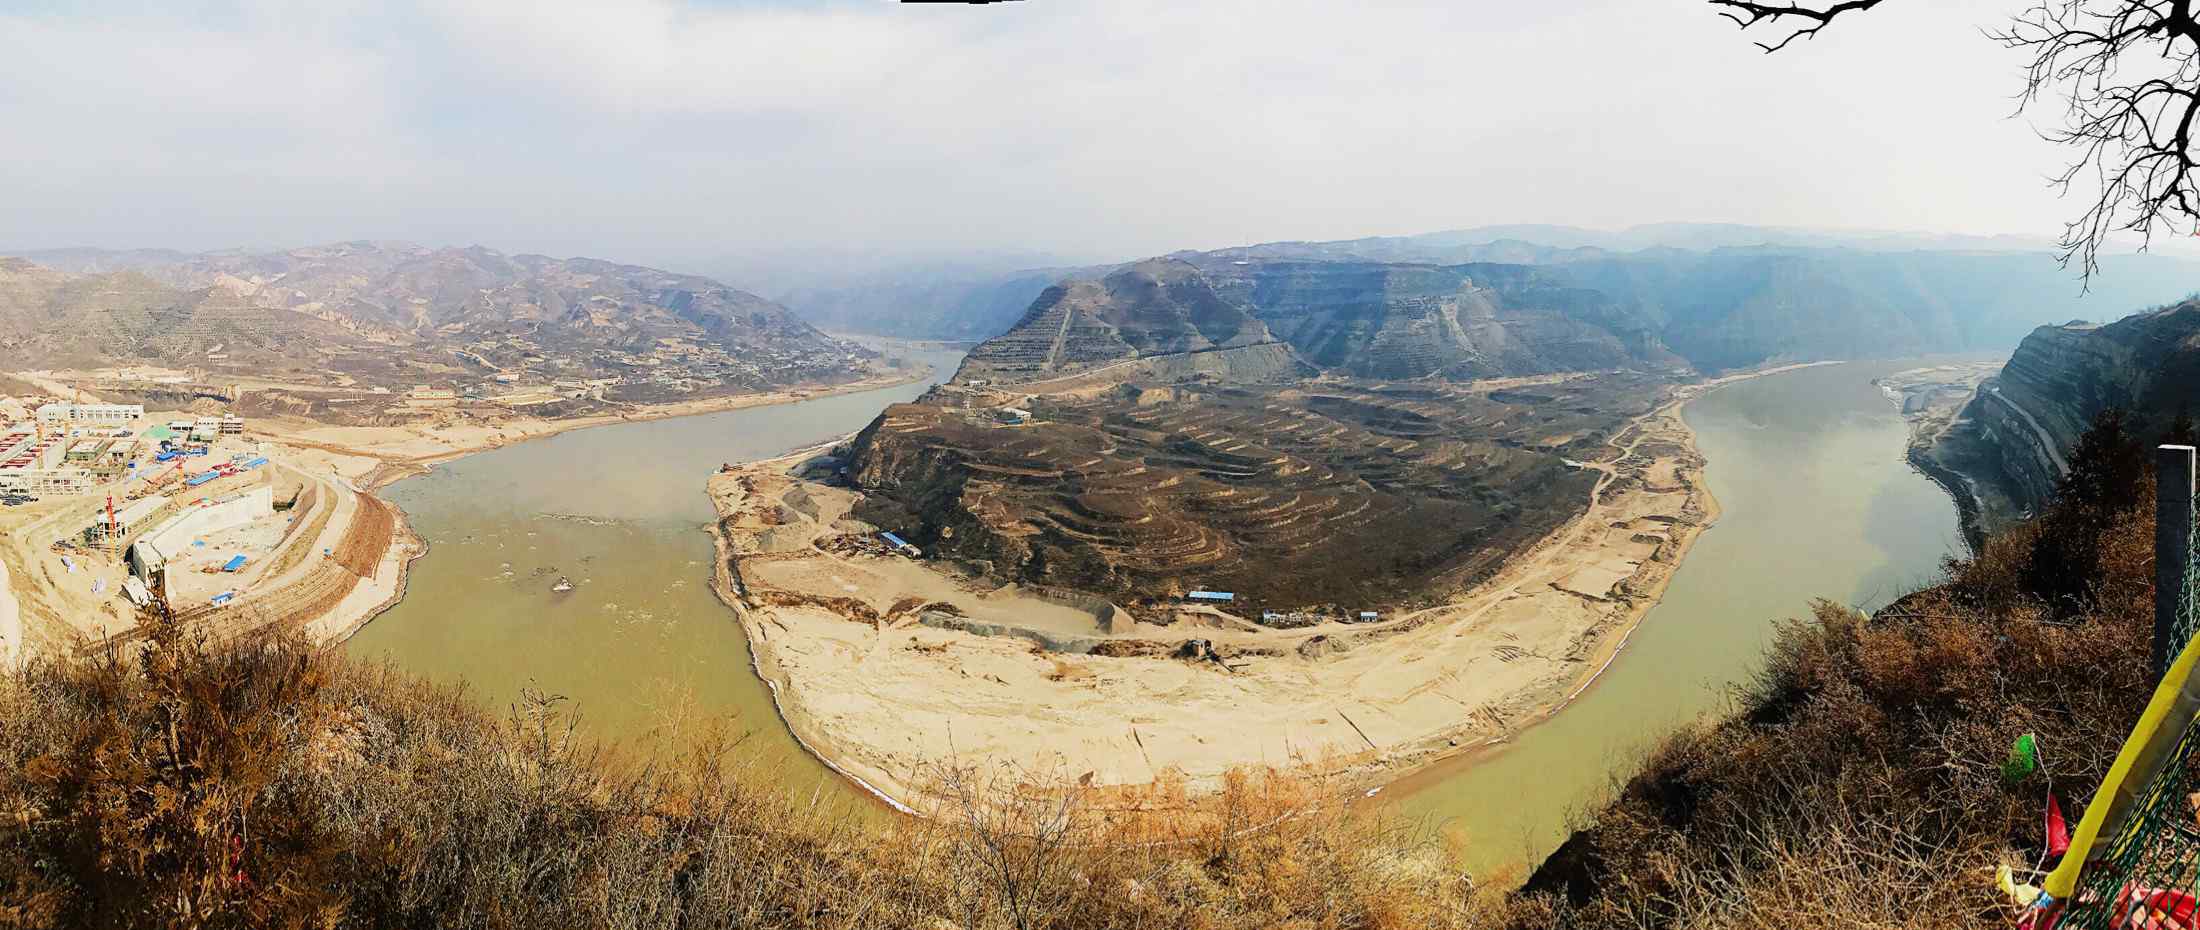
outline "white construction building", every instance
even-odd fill
[[[143,418],[145,412],[142,404],[104,404],[47,403],[39,407],[36,414],[40,423],[49,426],[89,425],[123,425]]]

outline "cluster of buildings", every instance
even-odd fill
[[[65,433],[50,434],[21,423],[0,434],[0,497],[27,498],[87,492],[95,484],[95,477],[88,468],[70,466],[65,462],[70,442]]]
[[[142,404],[49,403],[36,408],[33,422],[18,423],[0,430],[0,497],[16,502],[34,498],[89,493],[101,485],[127,476],[140,462],[154,454],[153,442],[174,440],[203,443],[243,433],[244,420],[231,415],[198,417],[134,432],[146,415]]]
[[[74,403],[47,403],[37,408],[36,417],[40,425],[50,428],[68,428],[84,426],[125,426],[143,418],[146,413],[142,404]]]
[[[100,482],[123,474],[138,454],[138,442],[126,438],[128,426],[144,416],[143,405],[47,403],[35,410],[35,423],[18,423],[0,433],[0,496],[16,500],[87,492]]]

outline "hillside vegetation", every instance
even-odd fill
[[[669,927],[962,928],[1202,927],[1411,928],[1466,926],[1470,886],[1436,849],[1380,821],[1322,804],[1319,787],[1257,774],[1237,779],[1219,802],[1192,812],[1154,797],[1162,815],[1083,808],[1046,791],[1027,801],[1005,800],[1011,772],[944,775],[960,804],[932,819],[898,819],[882,830],[875,820],[793,802],[771,787],[773,774],[740,764],[739,739],[708,725],[671,725],[657,747],[611,752],[579,740],[558,703],[544,698],[495,718],[465,695],[284,641],[216,646],[163,630],[143,656],[41,662],[0,685],[0,927]]]
[[[2052,790],[2073,825],[2153,689],[2147,669],[2152,621],[2152,482],[2138,441],[2110,414],[2081,438],[2054,504],[2042,517],[1990,539],[1975,558],[1950,562],[1945,583],[1909,596],[1868,618],[1828,602],[1782,629],[1761,675],[1739,691],[1730,717],[1666,739],[1612,803],[1532,875],[1509,920],[1518,927],[1734,927],[1934,928],[2012,926],[2013,914],[1990,880],[1997,864],[2032,869],[2042,861],[2043,813]],[[2014,739],[2038,733],[2043,770],[2012,782],[2002,772]]]

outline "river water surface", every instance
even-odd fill
[[[385,489],[432,548],[412,569],[406,600],[355,635],[349,650],[439,680],[462,681],[495,707],[510,704],[528,688],[569,697],[595,733],[643,733],[679,706],[740,719],[754,746],[792,789],[840,799],[857,795],[794,744],[753,672],[740,626],[707,589],[713,554],[705,529],[714,517],[703,484],[719,463],[759,459],[859,429],[887,404],[913,399],[925,384],[775,406],[581,430],[463,458]],[[1750,674],[1777,619],[1802,615],[1813,596],[1872,608],[1933,577],[1940,557],[1960,548],[1955,510],[1944,494],[1902,462],[1906,427],[1871,379],[1921,362],[1843,363],[1730,384],[1694,400],[1684,411],[1709,462],[1707,479],[1725,514],[1704,533],[1620,658],[1578,702],[1498,751],[1439,765],[1385,791],[1400,809],[1465,832],[1475,866],[1538,859],[1562,840],[1568,815],[1592,802],[1655,734],[1722,704],[1727,687]],[[935,380],[955,370],[956,354],[932,353]],[[570,593],[551,590],[562,576],[575,584]]]
[[[763,459],[860,429],[889,404],[909,401],[956,370],[959,352],[917,352],[910,359],[934,366],[925,382],[786,404],[578,430],[468,456],[389,486],[380,495],[400,506],[430,552],[411,566],[404,601],[362,628],[346,646],[356,656],[391,659],[398,668],[439,681],[463,683],[491,706],[503,710],[530,689],[567,698],[589,732],[627,739],[662,724],[673,712],[735,719],[753,749],[794,789],[853,799],[856,793],[800,748],[776,716],[768,691],[752,670],[746,640],[734,616],[708,589],[715,552],[706,528],[716,519],[704,483],[722,463]],[[553,590],[563,577],[574,585],[567,593]]]
[[[1872,379],[1934,362],[1911,360],[1848,363],[1795,370],[1730,384],[1690,401],[1682,411],[1707,461],[1706,482],[1724,513],[1698,538],[1658,605],[1648,613],[1616,661],[1575,703],[1498,750],[1439,764],[1387,789],[1401,810],[1464,833],[1472,867],[1539,861],[1564,839],[1570,818],[1601,799],[1657,736],[1698,715],[1728,706],[1732,687],[1755,670],[1778,620],[1807,615],[1811,598],[1827,598],[1869,611],[1936,578],[1942,557],[1963,551],[1955,506],[1944,492],[1905,463],[1907,424]]]

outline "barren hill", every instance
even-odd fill
[[[1223,298],[1198,269],[1179,260],[1159,259],[1133,264],[1100,280],[1068,280],[1045,290],[1010,331],[982,344],[970,353],[961,375],[966,379],[1012,381],[1055,378],[1134,359],[1271,345],[1277,341],[1244,303]]]

